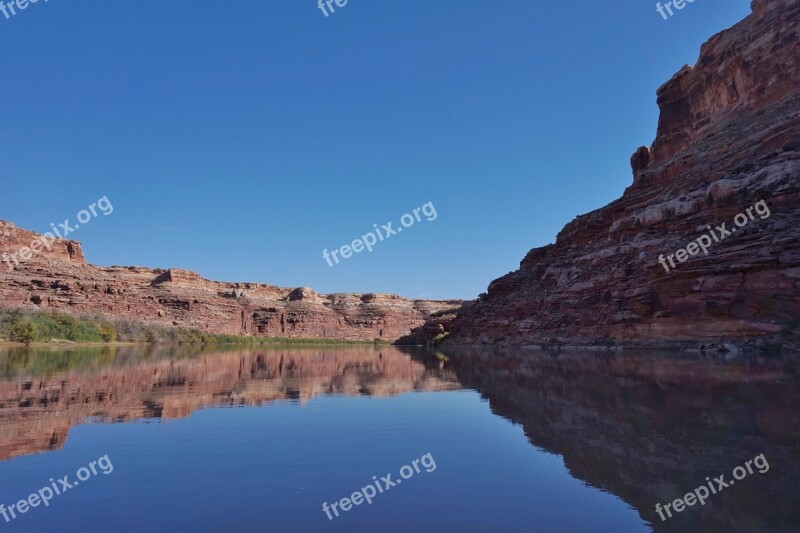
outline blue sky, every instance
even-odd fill
[[[493,279],[515,269],[529,249],[550,243],[565,223],[620,196],[632,180],[628,158],[638,146],[652,143],[657,121],[655,90],[683,65],[695,63],[701,42],[749,14],[749,0],[698,0],[664,21],[650,1],[595,2],[583,0],[485,2],[353,0],[326,18],[312,0],[91,2],[53,0],[33,4],[8,20],[0,14],[0,77],[0,218],[42,233],[105,195],[115,208],[69,236],[83,242],[88,260],[94,264],[189,268],[216,280],[264,282],[288,287],[309,286],[323,292],[386,292],[425,298],[473,298]],[[322,257],[322,250],[339,248],[372,229],[432,201],[438,215],[330,268]]]

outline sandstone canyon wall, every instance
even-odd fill
[[[177,269],[154,269],[139,267],[103,267],[87,264],[80,243],[76,241],[56,240],[49,249],[44,248],[24,263],[0,263],[0,305],[11,307],[30,307],[62,310],[73,314],[100,313],[112,317],[197,329],[208,332],[252,336],[265,336],[393,341],[421,325],[430,313],[457,307],[459,301],[409,300],[396,295],[346,293],[325,295],[308,288],[287,288],[255,283],[225,283],[206,280],[194,272]],[[13,223],[0,221],[0,253],[14,254],[39,238],[38,234],[18,228]]]
[[[560,232],[554,244],[529,251],[518,270],[491,282],[487,294],[466,305],[453,320],[427,325],[429,333],[449,329],[448,342],[467,343],[567,344],[638,343],[738,343],[763,347],[795,343],[800,312],[800,68],[800,0],[754,0],[751,16],[706,42],[694,67],[686,66],[657,91],[660,114],[656,139],[651,146],[638,149],[631,160],[635,179],[619,200],[575,219]],[[671,255],[722,222],[731,230],[735,216],[762,199],[772,213],[767,219],[758,217],[724,239],[667,272],[659,262],[660,255]]]

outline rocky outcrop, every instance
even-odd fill
[[[800,8],[799,0],[755,0],[752,4],[753,13],[743,22],[714,36],[702,46],[699,59],[695,67],[685,66],[657,91],[660,116],[656,140],[653,144],[654,164],[663,163],[706,135],[718,125],[775,105],[798,93],[800,81],[800,38],[798,34],[798,19]]]
[[[154,269],[139,267],[102,267],[86,264],[80,243],[57,239],[23,261],[19,251],[41,237],[35,233],[20,229],[8,222],[0,222],[0,251],[8,261],[0,264],[0,305],[12,307],[25,306],[66,311],[74,314],[99,313],[110,317],[191,328],[209,332],[240,335],[394,341],[422,324],[430,313],[457,307],[460,301],[409,300],[396,295],[380,294],[320,294],[308,288],[293,289],[254,283],[225,283],[206,280],[197,273],[179,269]],[[18,262],[9,257],[14,253]]]
[[[791,344],[797,336],[797,318],[800,314],[800,53],[800,0],[755,0],[752,15],[706,42],[695,67],[684,67],[657,92],[660,115],[657,136],[652,146],[639,148],[631,159],[634,181],[618,201],[575,219],[560,232],[554,244],[532,250],[521,262],[520,269],[490,283],[487,295],[465,306],[449,326],[451,342],[472,343],[490,342],[529,344],[689,343],[702,345],[731,342],[767,346]],[[685,260],[675,253],[709,232],[724,222],[731,234]],[[734,224],[736,215],[752,210],[742,228]],[[753,206],[762,199],[769,212],[754,213]],[[666,260],[672,254],[675,267],[660,265],[661,255]]]
[[[63,352],[48,353],[40,351],[4,354],[0,371],[4,370],[6,360],[15,362],[17,355],[30,363],[29,368],[45,370],[33,376],[26,367],[20,377],[9,375],[0,380],[0,461],[16,456],[57,449],[63,446],[72,427],[90,418],[118,422],[149,418],[171,419],[185,417],[198,409],[219,406],[261,405],[278,400],[308,401],[321,394],[390,396],[406,392],[452,390],[460,388],[452,375],[426,366],[395,348],[349,347],[345,349],[268,350],[197,354],[187,358],[186,348],[180,352],[180,359],[167,349],[145,354],[138,349],[112,348],[85,350],[80,354],[67,352],[66,357],[73,361],[86,361],[86,369],[54,372],[46,363],[53,361],[64,363]]]
[[[30,261],[46,264],[58,264],[62,262],[77,264],[84,264],[85,260],[82,249],[81,244],[77,241],[56,238],[53,233],[42,235],[16,227],[13,223],[0,220],[0,252],[4,253],[0,266],[4,269],[16,268]],[[25,253],[26,248],[31,251]]]

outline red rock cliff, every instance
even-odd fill
[[[671,341],[781,343],[795,335],[800,309],[800,55],[800,0],[755,0],[752,14],[735,26],[715,36],[703,46],[696,66],[685,67],[657,91],[660,114],[657,137],[651,148],[641,147],[631,159],[635,180],[618,201],[575,219],[560,232],[555,244],[532,250],[520,264],[520,269],[492,282],[486,295],[464,307],[449,327],[455,342],[558,343],[592,344],[616,341],[658,343]],[[660,256],[672,254],[723,222],[730,231],[735,217],[763,199],[771,213],[767,218],[757,215],[746,226],[710,247],[708,256],[701,252],[667,272],[659,263]]]
[[[19,264],[12,260],[0,264],[0,305],[12,307],[23,306],[56,309],[76,314],[99,313],[112,317],[200,329],[208,332],[244,335],[363,340],[396,340],[422,324],[430,313],[456,307],[460,301],[411,300],[388,294],[320,294],[308,288],[293,289],[254,283],[225,283],[206,280],[194,272],[177,269],[153,269],[137,267],[102,267],[86,264],[80,244],[75,241],[56,240],[23,262],[18,251],[40,237],[35,233],[20,229],[8,222],[0,221],[0,254],[15,254]]]

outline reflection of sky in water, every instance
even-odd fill
[[[527,359],[524,367],[511,358],[442,359],[430,356],[412,357],[394,348],[345,348],[168,357],[157,353],[143,359],[128,352],[83,357],[80,368],[64,375],[47,368],[47,359],[17,363],[13,379],[0,382],[0,452],[14,457],[0,463],[0,502],[9,505],[67,474],[108,453],[115,472],[95,476],[61,496],[3,526],[9,531],[218,531],[227,528],[244,531],[642,531],[653,518],[652,508],[697,487],[707,475],[724,473],[758,453],[765,453],[772,468],[709,500],[702,511],[685,512],[664,525],[670,530],[756,530],[768,523],[787,529],[798,524],[795,476],[787,477],[797,465],[797,417],[788,408],[799,397],[795,383],[682,383],[676,375],[663,380],[615,376],[612,370],[579,372],[575,361],[544,360]],[[334,503],[389,472],[397,479],[400,468],[430,451],[437,470],[416,475],[330,522],[322,511],[322,502]],[[20,407],[19,398],[51,397],[50,388],[63,391],[53,401]],[[64,432],[64,440],[49,448],[36,439],[55,430]]]
[[[126,531],[159,530],[220,531],[227,527],[248,531],[276,531],[332,529],[346,531],[375,529],[432,531],[501,529],[524,531],[527,524],[540,524],[543,530],[586,530],[587,526],[604,524],[617,530],[642,530],[640,518],[619,499],[586,486],[569,476],[559,457],[531,448],[519,427],[493,415],[474,391],[401,395],[386,399],[332,396],[320,398],[302,406],[284,401],[260,408],[202,410],[185,419],[159,424],[115,424],[85,425],[74,428],[64,450],[10,460],[0,466],[0,501],[13,502],[44,485],[51,476],[66,474],[107,453],[116,468],[107,476],[99,475],[55,499],[47,509],[37,507],[9,525],[9,531],[61,529],[91,531],[114,529]],[[372,481],[372,476],[397,475],[402,466],[430,451],[438,466],[431,474],[424,471],[375,498],[372,505],[358,506],[329,523],[321,508],[322,502],[339,500]]]

